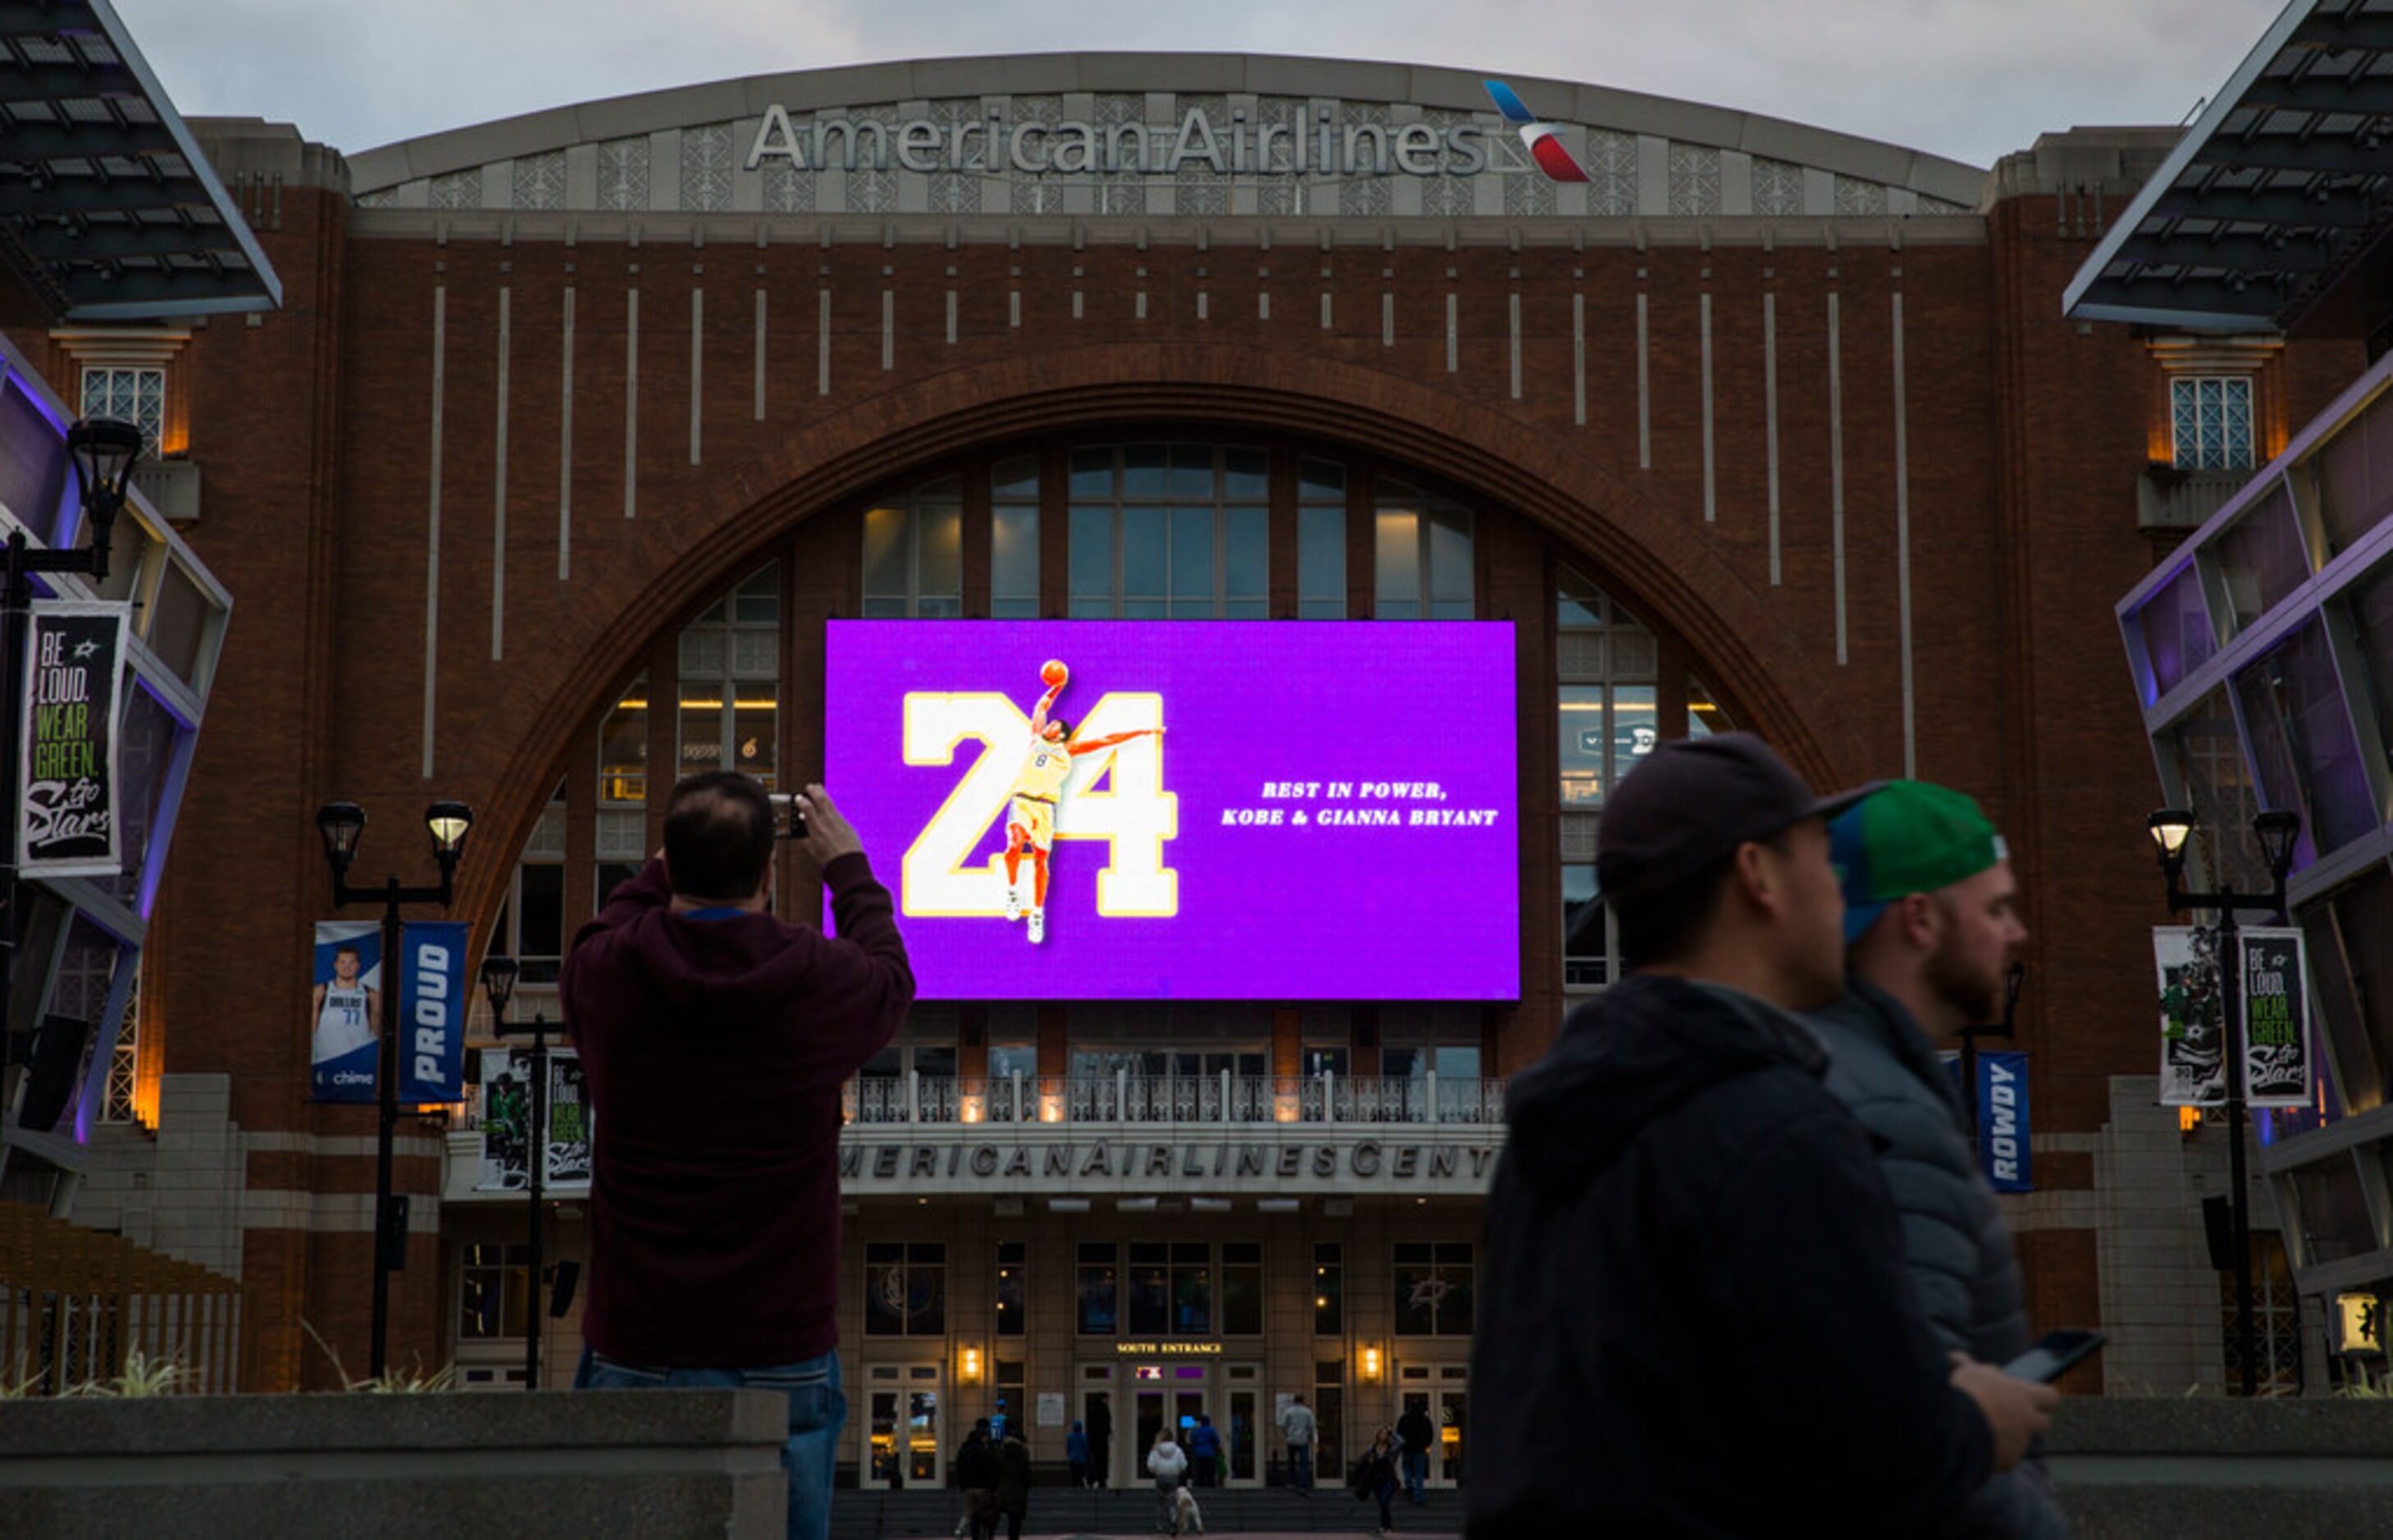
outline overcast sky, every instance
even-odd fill
[[[295,123],[307,136],[350,152],[424,134],[579,101],[752,73],[942,56],[1092,49],[1247,51],[1389,59],[1595,83],[1766,113],[1985,164],[2044,132],[2081,124],[2177,124],[2226,78],[2282,7],[2281,0],[1209,0],[1203,5],[1128,5],[1091,0],[115,0],[141,49],[185,115],[252,115]]]

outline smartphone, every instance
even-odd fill
[[[797,806],[792,794],[773,792],[768,796],[775,812],[778,836],[787,839],[804,839],[808,832],[803,810]]]
[[[2105,1333],[2089,1330],[2060,1330],[2047,1334],[2026,1351],[2003,1366],[2004,1372],[2012,1377],[2041,1383],[2050,1383],[2099,1351],[2107,1340]]]

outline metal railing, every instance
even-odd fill
[[[124,1240],[59,1220],[24,1205],[0,1202],[0,1392],[56,1397],[124,1376],[137,1349],[153,1373],[165,1364],[176,1371],[163,1389],[189,1393],[228,1393],[248,1388],[256,1325],[248,1292],[240,1282]]]
[[[848,1081],[843,1100],[846,1122],[861,1124],[1411,1124],[1501,1125],[1505,1081],[1488,1077],[1238,1077],[1231,1074],[1163,1076],[957,1077],[916,1073],[899,1077],[866,1077]]]

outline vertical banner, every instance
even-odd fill
[[[481,1192],[523,1192],[529,1188],[529,1127],[532,1115],[531,1077],[533,1053],[530,1048],[481,1051],[482,1149],[474,1190]],[[547,1052],[550,1082],[544,1188],[552,1195],[569,1196],[587,1192],[591,1177],[590,1120],[582,1068],[574,1049],[551,1047]]]
[[[464,1035],[469,1001],[466,991],[467,926],[462,921],[409,922],[404,928],[398,1100],[402,1105],[458,1102],[464,1099]]]
[[[2153,944],[2161,1006],[2161,1055],[2158,1101],[2164,1105],[2220,1106],[2227,1102],[2226,1043],[2215,929],[2170,926],[2154,928]]]
[[[383,984],[380,926],[374,921],[320,921],[316,924],[310,1006],[310,1101],[369,1103],[375,1100],[380,993]]]
[[[122,868],[116,811],[118,735],[115,730],[128,606],[118,602],[62,601],[35,605],[30,617],[24,670],[23,758],[19,767],[21,800],[18,812],[21,873],[26,877],[113,876]]]
[[[2028,1055],[2020,1051],[1981,1051],[1978,1054],[1977,1122],[1980,1163],[1992,1188],[1998,1193],[2025,1193],[2033,1190]]]
[[[2238,933],[2242,955],[2241,997],[2246,1099],[2256,1108],[2309,1106],[2311,1093],[2304,933],[2296,928],[2250,928]]]

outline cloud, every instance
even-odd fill
[[[1072,50],[1249,51],[1389,59],[1595,83],[1765,113],[1985,164],[2046,132],[2084,124],[2176,123],[2228,76],[2277,13],[2280,0],[1846,0],[1805,6],[1765,0],[1654,6],[1648,0],[1323,0],[1299,7],[1246,0],[1126,8],[1114,0],[724,0],[672,7],[618,0],[412,0],[401,5],[323,4],[319,0],[118,0],[136,39],[186,114],[267,115],[347,150],[556,106],[701,81],[782,71],[925,57]]]

